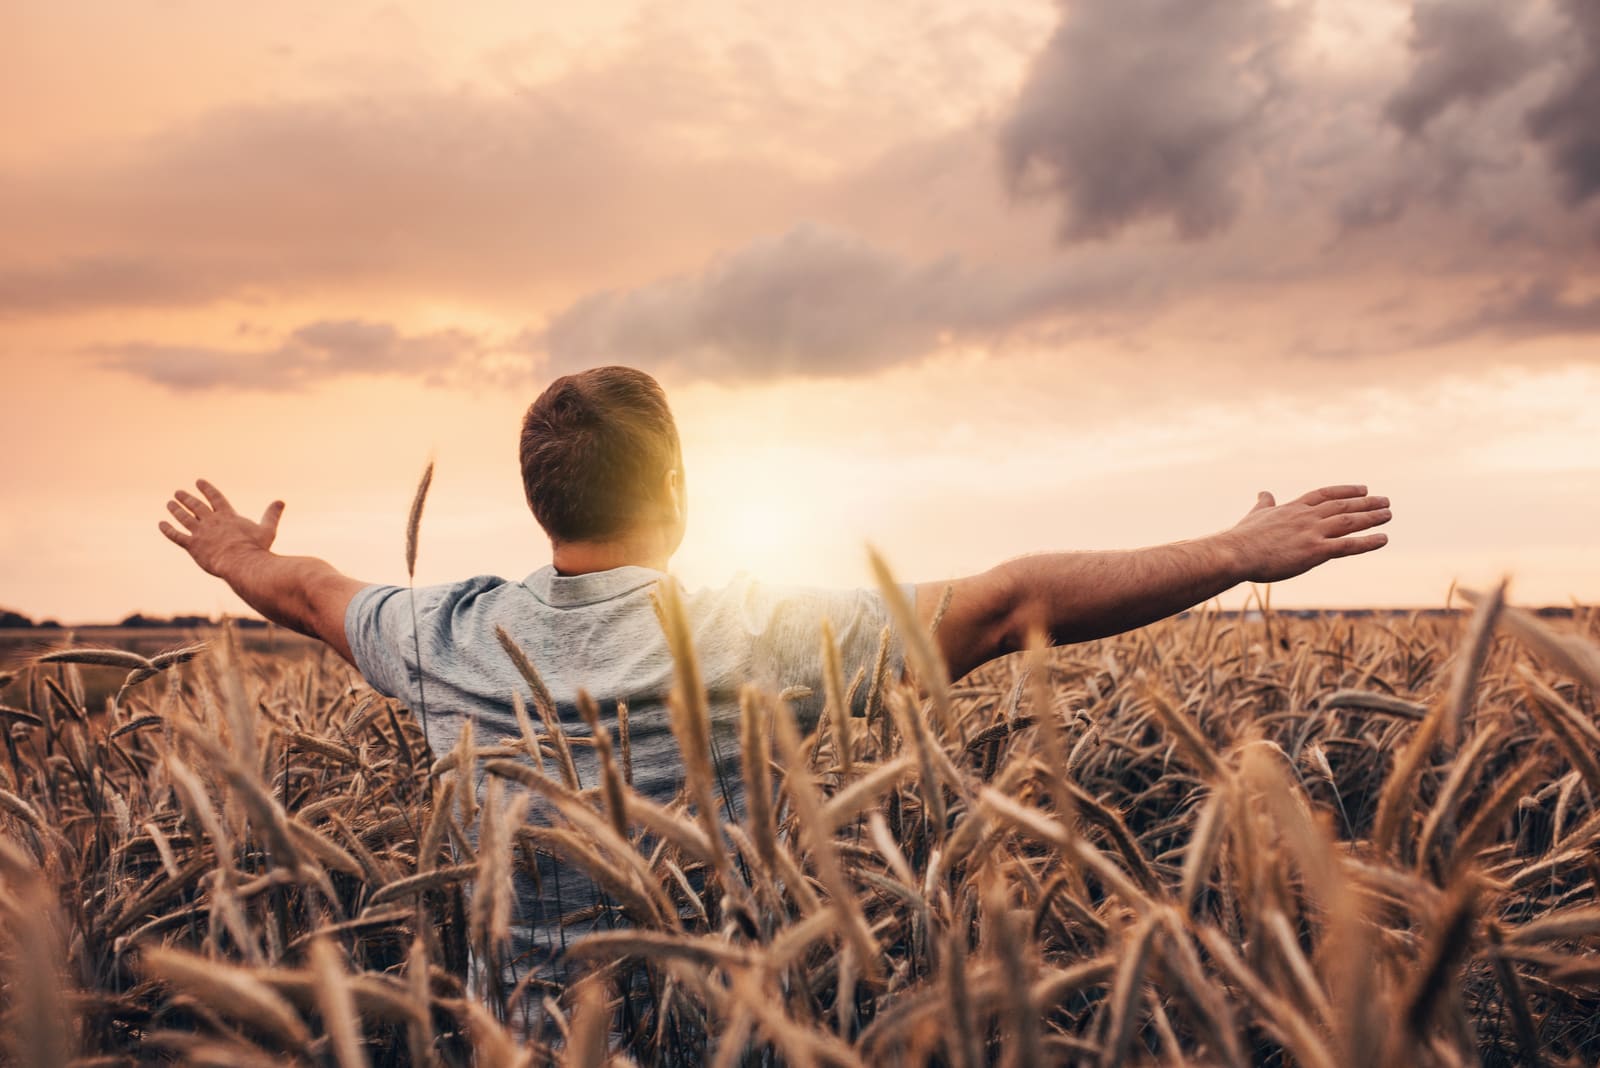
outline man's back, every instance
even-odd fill
[[[546,566],[517,583],[489,575],[415,590],[416,638],[412,628],[412,591],[397,586],[366,586],[352,598],[346,617],[346,633],[357,668],[376,689],[427,713],[428,739],[436,756],[454,747],[467,720],[480,747],[519,734],[511,703],[514,691],[531,701],[527,685],[496,635],[503,627],[537,668],[553,700],[565,735],[585,740],[591,733],[576,709],[577,692],[585,689],[600,705],[602,725],[617,739],[619,700],[628,706],[627,733],[633,787],[658,804],[670,803],[684,783],[683,763],[670,727],[666,702],[675,668],[650,595],[664,573],[645,567],[627,566],[567,577]],[[737,761],[738,687],[751,682],[775,693],[797,686],[812,691],[793,704],[803,729],[814,725],[822,704],[821,624],[825,618],[832,627],[847,682],[858,669],[872,669],[889,617],[881,596],[866,590],[826,591],[766,586],[742,575],[724,588],[682,595],[701,671],[710,699],[714,769],[727,805],[742,809],[742,777]],[[532,952],[531,964],[540,965],[580,932],[612,924],[591,882],[541,856],[537,881],[520,880],[515,953]],[[599,784],[594,749],[580,741],[572,750],[581,789]],[[903,664],[899,643],[891,638],[885,669],[897,678]],[[584,918],[563,929],[561,919],[575,914]],[[858,710],[866,695],[864,685],[855,696]],[[534,820],[548,813],[536,805]]]

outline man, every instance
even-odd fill
[[[509,699],[526,686],[495,637],[504,626],[540,669],[570,734],[588,734],[573,708],[578,687],[596,697],[614,734],[617,702],[627,702],[634,787],[664,803],[683,781],[664,706],[672,664],[649,597],[683,538],[686,522],[684,473],[676,428],[661,387],[642,371],[606,366],[556,380],[528,409],[519,443],[522,475],[529,507],[551,541],[552,563],[516,583],[489,575],[414,591],[353,580],[318,559],[279,556],[270,552],[284,504],[277,500],[257,523],[237,514],[215,486],[199,481],[200,497],[180,490],[167,505],[178,525],[161,522],[162,532],[268,619],[327,642],[381,692],[427,708],[430,743],[437,754],[453,745],[466,718],[477,719],[477,738],[516,734]],[[1136,628],[1198,604],[1244,581],[1269,582],[1291,578],[1333,558],[1372,551],[1386,544],[1385,535],[1359,533],[1390,521],[1389,501],[1352,484],[1318,489],[1281,506],[1266,492],[1238,525],[1207,537],[1134,551],[1061,553],[1023,557],[969,577],[904,588],[926,624],[948,585],[953,593],[936,638],[953,678],[1024,645],[1031,630],[1042,627],[1054,642],[1079,642]],[[889,613],[878,592],[782,589],[741,576],[724,589],[683,596],[720,736],[731,721],[734,697],[741,683],[814,691],[795,708],[804,725],[815,722],[823,691],[820,622],[829,620],[848,680],[858,666],[872,667]],[[591,887],[558,886],[561,870],[544,869],[540,892],[522,898],[535,952],[555,953],[571,929],[570,917],[595,901]],[[890,673],[902,671],[901,644],[893,639],[886,654]],[[583,786],[593,785],[592,750],[581,748]]]

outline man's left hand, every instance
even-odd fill
[[[1261,492],[1254,508],[1237,525],[1222,535],[1238,554],[1243,580],[1263,583],[1280,581],[1295,577],[1331,559],[1373,551],[1387,544],[1387,536],[1381,533],[1351,537],[1358,532],[1387,523],[1392,516],[1388,497],[1367,495],[1367,486],[1344,485],[1319,488],[1283,505],[1277,505],[1271,493]]]

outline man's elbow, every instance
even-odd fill
[[[303,587],[304,599],[303,612],[304,632],[325,642],[346,661],[354,664],[353,653],[346,633],[345,620],[354,591],[360,588],[360,584],[324,565]]]
[[[1004,568],[987,573],[967,591],[968,599],[961,614],[962,624],[958,650],[947,649],[952,676],[959,677],[987,662],[1027,648],[1038,626],[1039,609],[1037,604]]]
[[[1014,598],[1001,618],[997,621],[995,635],[996,657],[1023,651],[1036,646],[1057,644],[1057,640],[1051,629],[1042,602],[1036,597],[1029,596],[1024,593]]]

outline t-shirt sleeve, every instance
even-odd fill
[[[412,674],[405,653],[413,641],[412,609],[406,588],[392,585],[369,585],[358,591],[348,606],[345,619],[346,636],[356,666],[369,685],[386,696],[407,700],[413,685]]]
[[[408,702],[419,698],[418,653],[428,668],[429,686],[438,678],[444,684],[456,669],[458,637],[473,630],[472,619],[482,596],[505,586],[505,580],[489,574],[457,582],[411,589],[392,585],[371,585],[357,591],[346,611],[345,630],[356,666],[368,683],[380,693]]]
[[[801,722],[809,727],[821,713],[824,702],[824,670],[822,654],[822,622],[827,620],[839,651],[844,685],[848,688],[859,672],[863,679],[853,694],[852,707],[857,715],[864,711],[881,642],[886,646],[885,677],[889,680],[899,679],[904,667],[903,642],[882,593],[867,589],[835,590],[772,586],[746,579],[734,583],[728,591],[738,596],[748,632],[753,636],[751,671],[755,681],[775,688],[804,687],[812,691],[811,697],[796,700],[794,707]],[[914,586],[900,586],[900,593],[914,604]]]
[[[427,668],[427,685],[452,686],[474,670],[469,657],[462,656],[462,643],[472,644],[472,636],[482,633],[481,599],[505,586],[507,581],[497,576],[476,576],[456,582],[412,588],[395,585],[372,585],[358,589],[344,613],[344,633],[357,669],[376,692],[410,703],[422,697],[418,679],[418,653]]]

